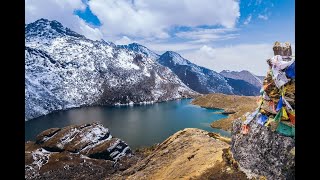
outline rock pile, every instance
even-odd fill
[[[250,176],[256,177],[260,175],[267,177],[269,179],[294,179],[295,171],[294,151],[295,143],[294,136],[295,138],[295,59],[291,53],[291,45],[288,43],[283,44],[276,42],[273,48],[275,56],[267,60],[269,66],[269,70],[264,80],[260,98],[258,100],[258,107],[252,114],[248,113],[242,117],[242,122],[239,118],[233,124],[231,149],[235,159],[239,162],[240,167]]]
[[[275,56],[267,60],[267,62],[269,65],[269,70],[263,82],[263,86],[261,90],[261,95],[259,99],[259,105],[257,109],[251,114],[246,114],[245,121],[242,127],[242,133],[247,134],[250,127],[250,123],[254,118],[260,125],[270,127],[272,131],[276,131],[283,135],[293,137],[295,136],[295,59],[291,55],[291,47],[289,43],[287,43],[283,46],[278,42],[276,42],[273,49],[274,49]]]

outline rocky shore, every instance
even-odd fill
[[[228,95],[217,93],[215,94],[209,94],[196,97],[191,103],[205,108],[219,109],[223,109],[223,110],[222,114],[226,114],[229,116],[226,118],[215,121],[211,123],[211,127],[216,128],[223,129],[223,130],[231,132],[232,128],[232,122],[243,115],[247,112],[251,112],[255,110],[257,106],[256,102],[258,98],[257,96],[246,96]]]

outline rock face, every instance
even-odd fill
[[[26,142],[25,147],[25,179],[99,179],[114,175],[116,171],[125,169],[137,161],[137,159],[132,154],[130,147],[123,141],[117,138],[113,138],[110,134],[108,129],[102,126],[101,124],[94,123],[90,124],[68,126],[64,128],[54,128],[44,131],[38,135],[35,142]]]
[[[62,110],[74,107],[94,105],[105,105],[126,104],[156,102],[170,100],[197,95],[198,94],[189,88],[168,68],[161,65],[154,60],[142,54],[129,49],[121,48],[110,42],[100,41],[93,41],[65,27],[57,21],[51,21],[44,19],[40,19],[25,26],[25,119],[28,120],[39,116],[44,115],[56,110]]]
[[[227,165],[224,155],[229,147],[228,143],[209,137],[209,132],[194,128],[187,128],[177,132],[171,136],[155,148],[155,149],[150,155],[122,173],[123,179],[217,179],[221,178],[232,179],[247,179],[244,173],[238,171],[230,165]]]
[[[241,128],[242,120],[236,120],[233,124],[231,149],[233,156],[238,162],[242,170],[247,173],[248,176],[254,177],[260,175],[267,177],[269,179],[295,179],[295,157],[292,151],[295,146],[295,141],[293,138],[280,135],[279,133],[270,131],[267,127],[259,125],[255,120],[250,123],[250,131],[246,134],[241,134]]]

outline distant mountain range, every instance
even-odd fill
[[[258,95],[261,87],[261,82],[256,78],[264,78],[264,76],[259,77],[254,75],[248,71],[237,72],[233,71],[230,75],[227,73],[231,71],[222,71],[221,73],[217,73],[217,72],[204,67],[199,66],[182,57],[181,55],[177,53],[172,51],[168,51],[161,55],[157,54],[146,47],[137,43],[131,43],[133,44],[118,46],[124,48],[138,52],[157,61],[160,64],[170,68],[186,85],[195,91],[206,94],[207,93],[222,93],[226,94],[249,95]]]
[[[90,40],[66,27],[57,21],[50,21],[46,19],[40,19],[25,26],[25,120],[32,119],[51,112],[75,107],[95,105],[114,105],[158,102],[187,97],[193,97],[201,93],[219,93],[245,95],[257,95],[259,91],[250,79],[238,79],[234,77],[226,77],[226,73],[222,74],[194,64],[175,52],[168,51],[160,55],[139,44],[119,45],[104,40],[98,41]]]
[[[248,71],[244,70],[240,71],[241,72],[233,71],[224,70],[220,72],[221,75],[227,78],[237,79],[238,80],[242,80],[247,82],[255,86],[260,89],[261,88],[264,77],[265,76],[257,76]]]

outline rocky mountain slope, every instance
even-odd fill
[[[225,78],[227,82],[233,89],[233,94],[237,95],[250,96],[254,96],[259,95],[259,94],[261,87],[259,87],[259,88],[243,80],[238,79],[234,79],[225,77]]]
[[[227,78],[230,78],[234,79],[241,80],[245,81],[253,85],[259,89],[260,90],[261,88],[264,76],[263,76],[261,80],[261,76],[257,76],[248,71],[244,70],[240,71],[241,72],[233,71],[224,70],[220,72],[221,75]]]
[[[25,118],[26,120],[47,114],[53,111],[82,106],[103,104],[104,105],[144,103],[163,101],[186,97],[190,97],[198,94],[189,88],[168,68],[163,66],[146,56],[128,49],[120,48],[110,42],[102,41],[93,41],[65,27],[57,21],[51,21],[44,19],[40,19],[25,26]]]
[[[152,51],[146,47],[140,44],[136,43],[130,43],[132,44],[124,45],[118,45],[117,47],[130,50],[146,55],[146,56],[155,60],[156,60],[161,56],[156,53]]]
[[[133,44],[119,46],[117,47],[128,49],[140,53],[149,57],[156,60],[161,64],[169,68],[190,88],[200,93],[222,93],[226,94],[249,95],[257,95],[261,87],[257,88],[246,82],[245,80],[233,78],[227,78],[220,74],[214,71],[197,65],[184,58],[179,54],[172,51],[168,51],[161,55],[157,54],[146,47],[137,43],[131,43]]]
[[[192,89],[198,92],[203,93],[215,92],[219,92],[227,94],[233,94],[233,88],[227,83],[226,79],[214,71],[208,69],[203,67],[198,66],[194,64],[180,56],[181,55],[172,51],[167,51],[159,57],[158,62],[163,65],[169,67],[172,71],[176,73],[179,78],[187,85]]]

